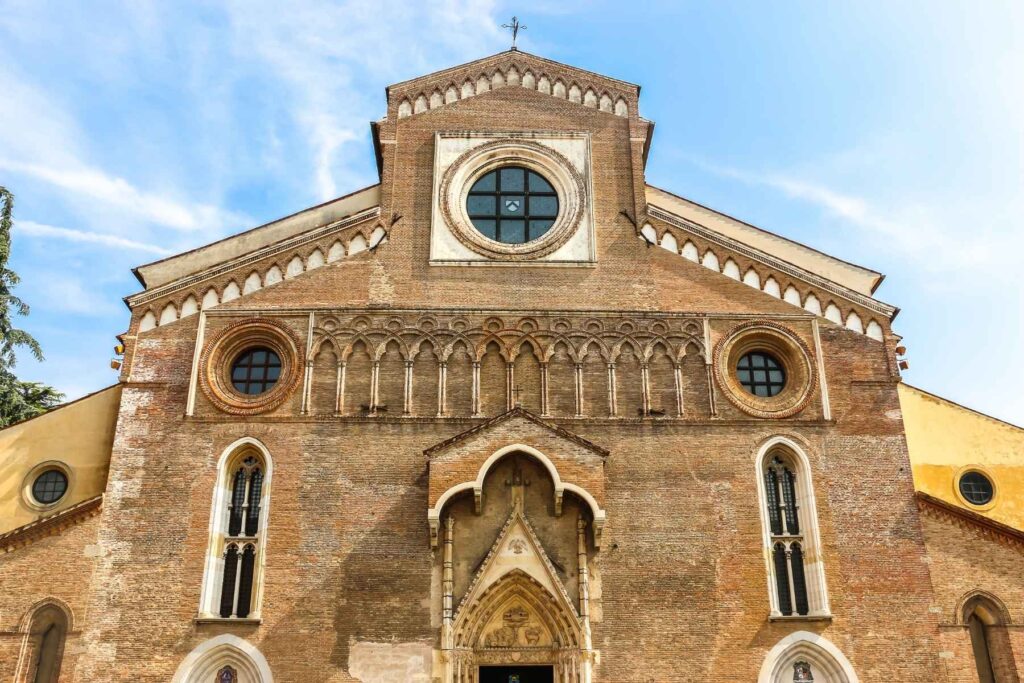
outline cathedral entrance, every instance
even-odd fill
[[[552,666],[520,666],[516,667],[496,666],[481,666],[480,670],[479,683],[554,683],[554,670]]]

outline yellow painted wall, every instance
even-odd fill
[[[966,509],[974,511],[1019,529],[1024,529],[1024,429],[978,413],[906,384],[899,384],[901,406],[916,489]],[[995,497],[990,506],[979,507],[963,502],[957,491],[958,474],[969,467],[976,467],[988,475],[995,483]]]
[[[0,430],[0,533],[6,532],[104,492],[121,394],[121,385],[114,385],[27,421]],[[55,506],[42,510],[33,508],[24,498],[23,492],[27,476],[36,465],[51,460],[64,462],[71,471],[69,490]]]

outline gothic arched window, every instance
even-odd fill
[[[770,578],[771,614],[777,617],[804,616],[819,616],[829,614],[822,563],[820,557],[816,515],[809,471],[804,458],[800,457],[795,450],[776,446],[767,450],[760,459],[759,471],[765,538],[769,556],[768,567]]]
[[[59,679],[68,627],[68,617],[60,607],[48,603],[37,609],[31,619],[26,645],[23,649],[23,665],[28,674],[24,680],[34,683],[56,683]]]
[[[1005,607],[997,603],[995,598],[980,594],[974,596],[964,604],[962,618],[968,632],[975,666],[980,683],[1001,683],[1018,680],[1015,658],[1012,650],[1011,639],[1006,627]]]
[[[269,460],[266,452],[252,445],[243,445],[222,458],[213,505],[213,531],[200,616],[208,618],[257,618],[259,613],[258,604],[265,528],[267,515],[266,504],[269,486]]]

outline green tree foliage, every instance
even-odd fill
[[[26,348],[38,361],[44,358],[39,343],[28,333],[13,326],[12,315],[28,315],[29,306],[11,292],[20,280],[17,274],[7,267],[11,252],[11,236],[14,196],[4,187],[0,185],[0,428],[42,413],[59,403],[64,396],[52,387],[35,382],[20,381],[13,373],[17,349]]]

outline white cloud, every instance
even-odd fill
[[[208,229],[223,229],[227,226],[234,227],[246,220],[242,216],[209,205],[199,204],[190,205],[173,201],[157,194],[141,191],[123,178],[115,177],[97,169],[84,166],[73,168],[57,168],[40,164],[28,163],[0,159],[0,169],[22,174],[45,182],[72,193],[87,197],[92,201],[125,211],[132,216],[146,222],[183,231],[194,231]]]
[[[95,284],[84,284],[77,276],[50,270],[31,274],[30,288],[32,304],[51,312],[60,312],[99,317],[107,316],[120,312],[117,305],[108,294]]]
[[[840,220],[861,231],[859,237],[870,241],[883,249],[896,252],[904,261],[925,272],[976,271],[982,270],[994,274],[1004,273],[1012,257],[1007,248],[1014,241],[1024,245],[1016,231],[1001,229],[996,220],[978,215],[976,207],[967,207],[968,215],[961,218],[958,214],[965,212],[965,207],[940,198],[925,202],[908,199],[901,203],[884,205],[880,202],[835,189],[825,184],[778,172],[756,173],[692,160],[696,165],[718,176],[734,179],[749,185],[759,185],[779,191],[789,197],[817,206],[830,217]],[[970,231],[965,231],[965,225],[971,225]]]
[[[329,199],[366,181],[353,176],[353,165],[343,157],[347,143],[366,145],[369,121],[383,115],[385,105],[380,87],[382,83],[393,82],[489,54],[505,41],[493,16],[493,0],[449,0],[437,3],[412,4],[393,0],[349,0],[345,2],[314,0],[290,3],[287,12],[282,12],[279,3],[263,0],[248,0],[227,5],[239,55],[258,58],[267,69],[267,75],[280,79],[292,94],[288,99],[291,117],[303,131],[312,161],[311,179],[321,200]]]
[[[136,250],[161,255],[171,254],[171,250],[155,245],[128,239],[108,234],[60,227],[37,223],[32,221],[17,220],[14,227],[16,233],[38,237],[51,237],[72,242],[96,244],[118,248]]]

